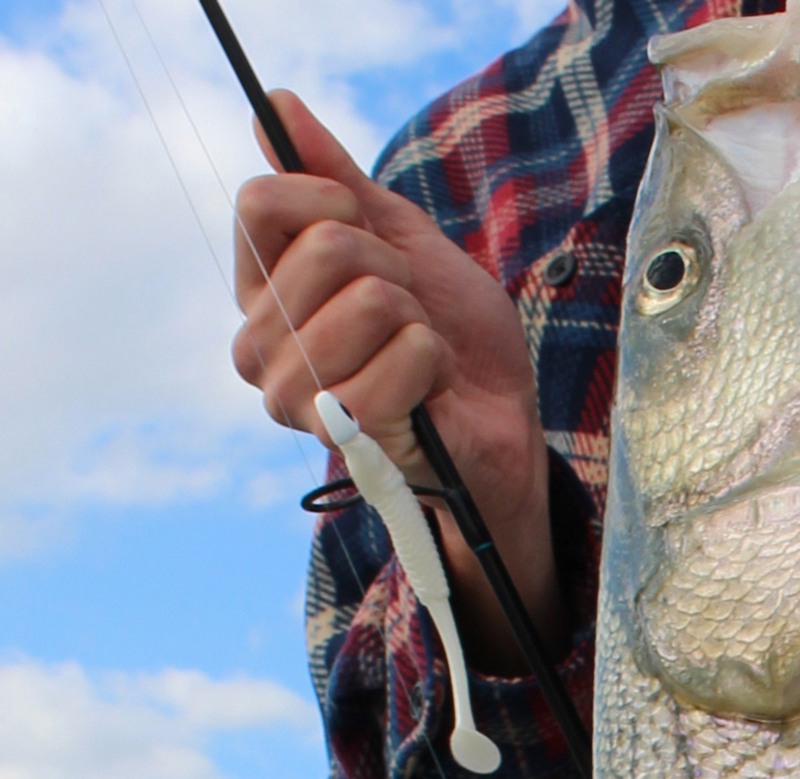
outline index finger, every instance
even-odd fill
[[[237,218],[235,228],[235,253],[236,261],[235,282],[237,299],[245,314],[267,283],[265,274],[271,274],[280,257],[296,236],[315,223],[328,220],[334,220],[357,227],[366,227],[366,222],[356,197],[347,187],[331,180],[303,174],[281,174],[254,178],[244,184],[237,197]]]

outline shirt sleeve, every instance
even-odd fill
[[[308,602],[308,635],[313,675],[326,724],[332,776],[365,779],[384,777],[469,777],[473,775],[453,762],[448,743],[453,726],[453,711],[444,652],[428,613],[419,605],[377,517],[362,504],[333,516],[325,515],[316,532]],[[551,449],[549,453],[551,506],[559,575],[575,618],[572,650],[556,669],[586,723],[591,717],[596,567],[596,541],[590,524],[595,506],[563,458]],[[576,776],[558,727],[534,677],[506,679],[470,673],[471,700],[478,728],[498,744],[504,759],[497,777]],[[340,462],[332,461],[331,475],[340,475]],[[324,569],[336,574],[327,577],[319,575]]]

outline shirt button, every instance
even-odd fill
[[[424,704],[424,696],[421,682],[417,682],[410,691],[409,695],[410,713],[412,718],[415,722],[419,722],[422,716],[422,712]]]
[[[544,282],[551,286],[562,286],[571,280],[577,267],[577,263],[572,253],[564,252],[558,254],[549,261],[544,273]]]

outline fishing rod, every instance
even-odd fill
[[[420,404],[410,412],[413,430],[422,449],[442,486],[444,499],[462,535],[477,559],[505,615],[528,666],[538,680],[540,687],[558,722],[577,767],[583,779],[591,779],[591,739],[554,668],[546,659],[543,643],[514,585],[475,503],[456,468],[424,405]],[[286,172],[302,173],[304,169],[298,154],[277,113],[267,97],[218,0],[199,0],[202,7],[281,165]]]

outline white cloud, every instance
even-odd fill
[[[289,728],[299,740],[320,739],[316,706],[271,680],[240,676],[217,681],[198,671],[169,669],[155,675],[115,673],[90,675],[75,662],[47,665],[25,659],[0,665],[0,777],[8,779],[220,779],[220,772],[206,752],[210,738],[221,733],[243,729]]]
[[[276,467],[268,472],[262,473],[253,478],[247,486],[247,498],[250,505],[257,509],[267,508],[289,500],[297,502],[298,497],[320,484],[325,472],[321,447],[309,454],[309,461],[285,467]]]
[[[120,501],[166,502],[178,494],[202,495],[226,483],[220,442],[235,429],[252,429],[256,441],[282,440],[264,416],[256,393],[242,384],[229,364],[229,341],[239,322],[158,143],[94,3],[70,5],[60,24],[41,32],[38,49],[0,46],[0,83],[4,84],[0,113],[0,233],[2,237],[0,305],[0,493],[8,503],[29,501],[65,504],[84,498]],[[205,108],[205,133],[229,150],[219,162],[232,190],[249,173],[264,170],[249,133],[249,114],[232,83],[223,88],[203,71],[183,74],[192,100]],[[229,265],[230,214],[195,145],[186,140],[186,122],[176,109],[174,98],[157,86],[153,100],[224,265]],[[184,439],[171,438],[171,463],[152,457],[157,448],[135,433],[141,426],[154,425],[163,449],[176,417],[181,421]],[[75,466],[93,452],[94,438],[120,425],[127,433],[99,456],[91,469]],[[69,41],[66,68],[63,51],[57,59],[47,54],[55,41]],[[203,437],[205,462],[198,466],[193,439]]]
[[[74,471],[66,475],[62,496],[66,498],[90,498],[118,503],[137,503],[162,505],[166,502],[181,499],[199,499],[213,494],[229,483],[228,474],[221,462],[202,463],[194,466],[160,461],[156,453],[152,453],[147,437],[128,435],[117,437],[102,449],[88,468],[79,472]]]
[[[257,393],[237,379],[229,361],[229,343],[239,321],[95,0],[69,0],[62,15],[29,28],[26,41],[0,39],[0,563],[68,544],[76,533],[70,519],[88,504],[157,506],[210,497],[240,480],[253,506],[272,506],[313,486],[294,462],[296,443],[265,418]],[[207,747],[212,737],[242,728],[289,731],[309,739],[318,738],[316,707],[267,679],[214,679],[193,670],[167,670],[157,674],[90,674],[77,663],[50,665],[18,659],[0,664],[0,779],[222,779]],[[266,86],[296,89],[366,169],[385,140],[359,112],[350,77],[382,66],[408,64],[427,52],[454,49],[463,39],[467,16],[436,22],[430,0],[227,0],[225,4]],[[266,171],[250,134],[250,112],[194,0],[138,0],[231,192],[247,177]],[[230,267],[230,215],[130,9],[122,0],[109,0],[135,64],[225,269]],[[259,480],[252,475],[266,451],[279,466]],[[254,651],[266,641],[258,631],[247,638]],[[310,456],[319,477],[320,450]],[[278,606],[300,610],[299,598]],[[44,586],[42,597],[60,598]]]
[[[96,2],[72,0],[61,15],[30,30],[28,43],[0,41],[0,181],[0,365],[0,518],[15,528],[11,506],[36,503],[62,515],[82,500],[151,504],[208,496],[230,484],[233,470],[245,461],[231,452],[230,440],[237,434],[244,453],[281,447],[287,463],[296,459],[295,442],[266,420],[256,393],[234,376],[228,343],[240,323]],[[294,87],[367,168],[383,142],[377,130],[360,115],[347,77],[379,66],[409,63],[426,52],[448,50],[463,40],[469,14],[457,14],[447,23],[435,20],[431,3],[420,0],[298,0],[230,1],[226,6],[266,85]],[[195,0],[138,1],[231,192],[247,177],[266,170],[250,134],[250,112]],[[223,265],[229,276],[231,215],[131,8],[124,0],[107,1]],[[290,484],[280,475],[253,482],[250,496],[255,504],[268,505]],[[123,431],[101,448],[95,443],[110,431]]]
[[[162,705],[193,728],[204,730],[219,730],[249,727],[266,727],[278,724],[286,724],[304,731],[315,729],[318,715],[316,707],[289,690],[269,680],[236,677],[221,681],[212,680],[200,672],[171,669],[154,676],[142,675],[134,678],[126,677],[123,687],[131,700],[138,700],[141,695],[145,700]]]
[[[556,16],[566,9],[568,0],[493,0],[489,3],[485,0],[452,0],[452,8],[455,19],[454,26],[460,31],[457,37],[461,38],[470,31],[474,34],[482,29],[482,21],[502,9],[508,9],[515,18],[514,32],[507,45],[518,45],[529,39],[538,29],[552,21]]]
[[[8,513],[0,518],[0,562],[10,559],[24,559],[39,555],[48,550],[62,546],[72,539],[70,529],[61,517],[50,514],[43,516],[24,516],[19,513]]]
[[[501,2],[509,6],[514,10],[519,21],[519,28],[521,32],[520,42],[531,36],[535,30],[551,21],[567,7],[567,0],[501,0]]]

